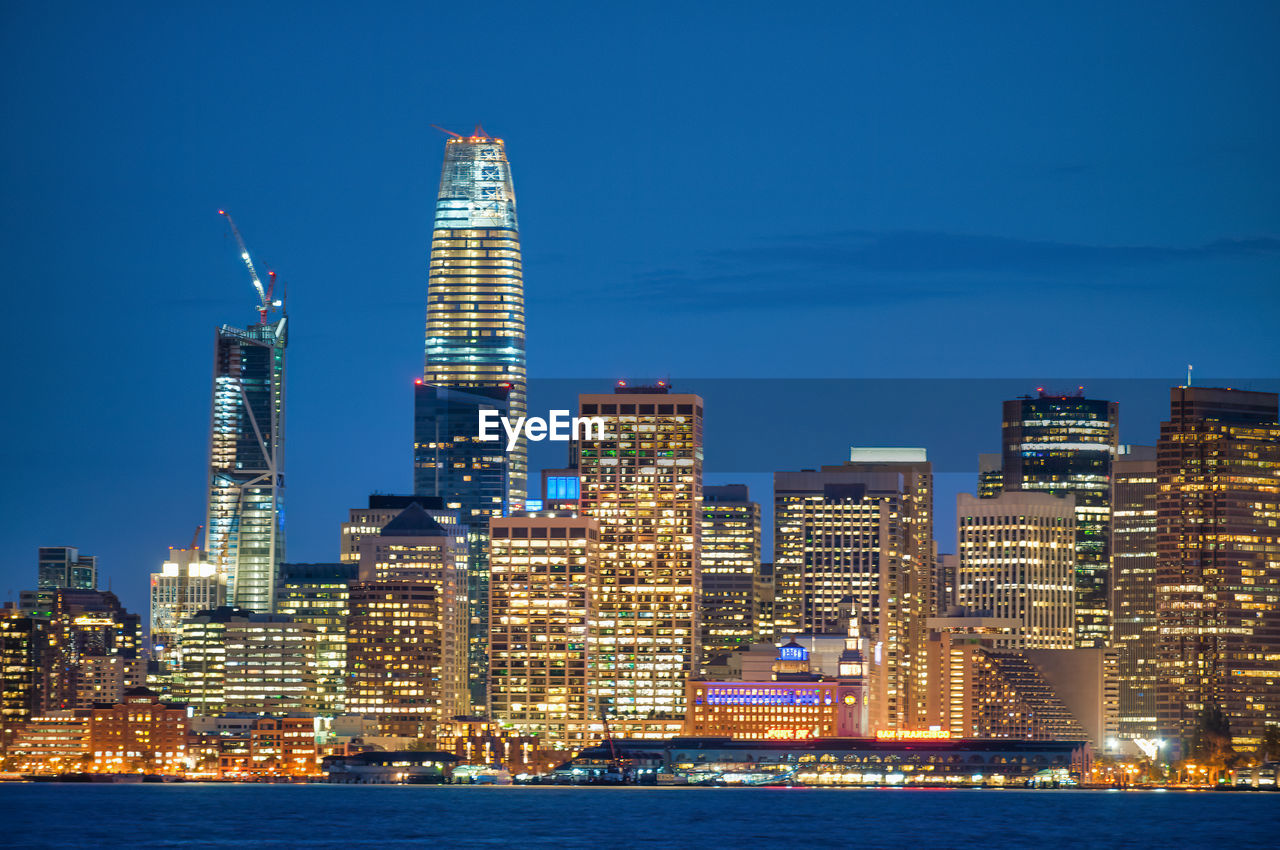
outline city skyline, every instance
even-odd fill
[[[404,447],[412,437],[410,382],[421,373],[422,292],[444,136],[432,122],[466,135],[479,122],[512,145],[525,246],[531,375],[545,377],[668,375],[698,393],[697,377],[1025,377],[1019,393],[1055,378],[1159,377],[1181,384],[1186,362],[1237,387],[1273,371],[1280,345],[1266,318],[1276,310],[1278,133],[1272,109],[1280,87],[1264,69],[1280,25],[1275,8],[1169,6],[1154,38],[1143,12],[1100,8],[1064,15],[922,5],[920,13],[828,7],[821,31],[782,12],[751,11],[732,23],[697,8],[678,32],[653,11],[517,11],[496,27],[476,9],[408,10],[394,31],[366,16],[302,27],[271,9],[234,22],[197,10],[111,15],[89,8],[70,18],[19,5],[6,32],[7,104],[25,129],[3,140],[16,216],[0,235],[13,281],[6,298],[18,321],[4,339],[19,404],[5,422],[5,515],[30,517],[0,539],[0,590],[23,588],[35,547],[71,544],[99,556],[103,580],[118,588],[144,577],[200,522],[205,494],[187,484],[206,467],[207,370],[209,327],[252,322],[252,292],[215,211],[233,209],[254,253],[290,280],[290,313],[306,319],[290,341],[289,560],[328,560],[332,522],[371,491],[407,492]],[[481,26],[506,61],[474,70],[466,86],[440,85],[473,51],[446,35]],[[974,330],[1069,322],[1061,344],[1008,350],[1014,338]],[[1124,396],[1088,387],[1090,394],[1122,403],[1122,441],[1151,443],[1162,411],[1131,419]],[[160,409],[143,450],[124,450],[144,420],[119,389],[121,380]],[[800,145],[838,148],[809,173],[777,172]],[[213,61],[190,63],[181,33],[201,31]],[[1166,333],[1193,315],[1211,329],[1169,344]],[[904,315],[916,324],[913,346],[891,344]],[[739,77],[734,87],[685,84],[719,77],[726,68]],[[135,505],[146,505],[150,534],[135,534]],[[593,322],[602,311],[625,313],[625,325]],[[990,422],[990,402],[973,400],[972,417]],[[939,520],[952,499],[939,476]],[[90,510],[62,510],[68,490]],[[58,346],[45,344],[49,326],[65,330]],[[694,42],[685,34],[708,28],[718,36]],[[635,35],[616,51],[619,30]]]

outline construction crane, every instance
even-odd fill
[[[274,271],[268,271],[269,284],[265,288],[257,272],[244,241],[230,214],[224,210],[219,210],[219,214],[225,217],[238,246],[241,258],[244,262],[249,272],[253,284],[258,294],[260,301],[258,309],[261,323],[266,324],[268,313],[281,304],[272,301],[276,276]]]
[[[189,549],[194,550],[197,548],[198,540],[200,533],[204,528],[204,524],[200,524],[196,529],[193,535]]]

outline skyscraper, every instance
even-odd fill
[[[703,399],[694,394],[672,394],[667,385],[629,387],[622,383],[613,394],[581,394],[579,416],[604,419],[604,432],[579,441],[580,511],[600,524],[600,566],[597,583],[592,589],[596,616],[590,625],[589,688],[593,716],[601,713],[623,717],[678,715],[684,711],[685,680],[698,673],[701,593],[698,570],[701,531]]]
[[[358,562],[282,564],[277,589],[277,611],[300,623],[310,623],[316,627],[316,669],[317,711],[326,714],[338,714],[344,709],[346,664],[346,622],[348,614],[349,583],[358,577]]]
[[[489,137],[479,126],[470,137],[455,136],[447,141],[436,209],[431,251],[425,343],[424,385],[465,390],[509,390],[509,411],[513,418],[526,415],[525,321],[521,258],[514,189],[503,140]],[[526,495],[527,463],[525,445],[521,442],[509,457],[510,507],[520,508]]]
[[[522,733],[542,735],[545,744],[567,749],[579,749],[591,743],[589,726],[598,720],[589,713],[587,687],[587,629],[593,613],[592,586],[596,584],[599,559],[599,525],[593,520],[572,515],[545,515],[491,519],[491,570],[490,597],[494,611],[491,644],[491,695],[493,719],[516,726]]]
[[[1121,737],[1154,739],[1159,735],[1156,723],[1157,594],[1156,590],[1157,464],[1154,446],[1123,446],[1113,465],[1112,498],[1112,533],[1114,645],[1118,653],[1119,729]]]
[[[760,562],[761,528],[759,504],[750,500],[747,485],[704,486],[702,513],[702,549],[700,563],[702,594],[702,650],[704,660],[714,655],[749,648],[755,634],[754,585]]]
[[[97,556],[81,555],[78,549],[73,547],[39,547],[38,552],[38,589],[72,588],[78,589],[97,590]]]
[[[1002,452],[1003,484],[1004,491],[1037,491],[1057,496],[1070,495],[1075,498],[1076,524],[1075,588],[1076,646],[1083,648],[1109,646],[1111,638],[1110,529],[1110,468],[1118,443],[1118,405],[1114,402],[1086,398],[1080,395],[1054,395],[1041,390],[1037,397],[1024,397],[1003,402]]]
[[[1171,418],[1162,424],[1157,449],[1156,589],[1158,612],[1157,718],[1162,735],[1186,740],[1219,711],[1226,717],[1236,746],[1253,747],[1260,742],[1265,728],[1280,723],[1280,435],[1277,394],[1227,389],[1176,387],[1171,390]]]
[[[236,606],[252,611],[271,612],[274,601],[275,577],[285,552],[283,494],[284,486],[285,352],[287,341],[286,316],[269,319],[264,310],[263,320],[244,329],[224,325],[217,331],[215,343],[206,555],[210,562],[226,573],[228,600]]]
[[[1071,497],[1055,497],[1045,493],[1005,492],[994,498],[979,498],[963,493],[957,495],[958,561],[956,584],[957,605],[997,618],[1015,620],[1020,624],[1011,636],[997,639],[996,646],[1019,649],[1071,649],[1075,641],[1074,593],[1072,579],[1076,542],[1075,507]]]
[[[226,577],[213,564],[208,562],[199,548],[189,549],[169,548],[169,560],[164,562],[160,572],[151,574],[150,627],[149,631],[153,659],[159,661],[167,673],[180,668],[178,646],[182,622],[199,612],[226,605]]]

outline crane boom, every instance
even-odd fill
[[[244,241],[230,214],[223,209],[218,212],[225,217],[238,246],[241,258],[244,262],[249,272],[253,284],[260,299],[259,310],[261,322],[265,323],[267,315],[271,308],[270,298],[256,270]]]

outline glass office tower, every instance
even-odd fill
[[[1114,402],[1085,398],[1081,395],[1052,395],[1040,390],[1037,398],[1028,396],[1003,402],[1002,453],[1004,491],[1036,491],[1058,496],[1072,495],[1075,500],[1076,523],[1075,604],[1077,648],[1107,647],[1111,640],[1110,511],[1112,462],[1118,447],[1118,405]]]
[[[286,318],[282,316],[241,329],[224,325],[216,333],[212,412],[210,470],[206,551],[207,559],[227,575],[227,598],[234,606],[257,612],[273,611],[277,567],[284,559],[283,463]]]
[[[511,417],[526,415],[525,323],[521,257],[513,183],[502,139],[489,138],[479,126],[473,135],[448,139],[440,184],[431,249],[425,341],[424,385],[465,390],[508,390]],[[527,451],[522,440],[509,458],[509,497],[512,509],[522,508],[527,488]]]

